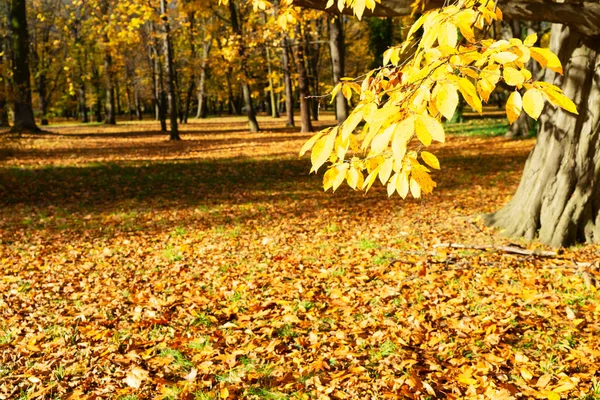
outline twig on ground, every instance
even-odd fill
[[[528,250],[513,246],[505,246],[483,245],[473,245],[457,243],[441,243],[433,246],[433,248],[446,248],[469,249],[483,250],[487,251],[494,250],[503,252],[507,253],[523,255],[527,256],[550,257],[556,257],[558,253],[554,252],[541,250]]]

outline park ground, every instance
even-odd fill
[[[154,122],[121,123],[116,127],[69,124],[48,127],[48,134],[1,139],[0,158],[0,399],[422,399],[600,399],[600,326],[599,247],[583,245],[558,251],[504,236],[483,225],[479,215],[499,209],[515,191],[525,160],[536,139],[511,141],[498,136],[505,128],[503,120],[475,120],[449,127],[449,141],[432,149],[441,159],[442,170],[434,175],[439,187],[423,200],[391,198],[377,185],[366,195],[343,186],[335,193],[321,191],[321,174],[309,175],[310,160],[296,157],[308,135],[283,127],[283,122],[264,117],[260,121],[265,132],[248,134],[244,118],[214,118],[183,125],[182,142],[170,143]],[[320,125],[333,123],[329,116]]]

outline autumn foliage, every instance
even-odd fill
[[[424,13],[412,26],[404,43],[400,46],[390,48],[384,55],[384,67],[370,72],[363,77],[360,85],[352,79],[341,82],[332,92],[333,97],[340,90],[349,101],[356,92],[360,100],[346,121],[338,126],[321,131],[311,138],[300,151],[300,156],[311,149],[312,171],[316,171],[327,162],[331,163],[324,177],[323,188],[336,190],[345,180],[351,188],[368,191],[377,179],[386,187],[389,196],[396,192],[404,199],[410,192],[415,199],[432,192],[436,184],[430,177],[430,169],[440,169],[440,163],[433,153],[423,150],[435,142],[445,142],[442,118],[451,119],[459,103],[459,93],[470,107],[479,113],[500,81],[514,88],[506,104],[506,113],[510,122],[514,122],[523,110],[535,120],[539,117],[546,101],[577,114],[576,106],[555,85],[535,80],[526,65],[532,57],[543,67],[562,74],[562,68],[557,56],[548,49],[536,47],[537,35],[533,33],[523,41],[519,39],[503,40],[486,39],[485,35],[491,24],[502,18],[501,9],[492,1],[461,0],[452,5]],[[356,13],[360,18],[365,6],[365,2],[354,2],[349,6],[361,8]]]

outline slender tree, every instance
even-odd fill
[[[305,52],[303,40],[299,40],[302,38],[301,24],[296,24],[296,36],[298,39],[296,46],[296,64],[298,76],[298,83],[300,103],[301,132],[310,132],[313,130],[311,122],[310,113],[309,95],[310,95],[308,78],[305,63]]]
[[[329,41],[331,55],[333,79],[334,86],[340,83],[342,77],[344,77],[345,63],[345,48],[342,15],[335,15],[329,19],[329,30],[330,34]],[[343,122],[348,116],[348,104],[341,91],[336,94],[335,102],[336,118],[339,123]]]
[[[291,76],[289,54],[289,40],[287,34],[283,33],[282,42],[282,66],[284,79],[285,93],[286,115],[286,126],[291,127],[295,126],[294,119],[294,106],[293,89],[292,85]]]
[[[238,45],[238,55],[241,65],[241,84],[243,97],[249,124],[249,128],[250,132],[259,132],[259,127],[254,106],[252,100],[247,71],[245,50],[241,41]],[[233,32],[236,37],[240,39],[242,38],[242,28],[238,17],[238,13],[234,0],[230,0],[229,3],[230,20]]]
[[[166,74],[170,124],[170,140],[181,140],[178,132],[177,109],[177,101],[175,85],[174,61],[170,35],[170,25],[167,11],[166,0],[160,0],[160,5],[161,17],[163,21],[163,43],[164,59]]]

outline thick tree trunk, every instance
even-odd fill
[[[177,109],[177,100],[175,86],[175,76],[173,62],[174,61],[170,38],[170,26],[167,15],[166,0],[161,0],[160,4],[161,12],[163,16],[163,44],[167,84],[170,125],[170,140],[181,140],[178,132]]]
[[[337,15],[332,17],[329,24],[330,38],[329,42],[330,46],[334,86],[338,84],[344,75],[345,63],[345,49],[342,16]],[[339,91],[336,96],[335,102],[336,118],[338,123],[342,123],[348,116],[348,104],[341,91]]]
[[[29,36],[27,24],[26,0],[11,0],[8,22],[12,41],[13,71],[14,91],[13,95],[14,99],[14,122],[13,131],[19,132],[24,130],[39,131],[34,118],[32,102],[29,61]]]
[[[311,124],[310,107],[308,96],[310,95],[307,73],[305,65],[304,46],[300,40],[301,36],[301,28],[299,24],[296,27],[296,35],[298,39],[297,45],[296,62],[298,77],[298,81],[300,104],[301,132],[311,132],[313,129]]]
[[[563,110],[547,106],[541,119],[537,143],[527,161],[520,185],[514,197],[502,210],[487,216],[488,224],[502,228],[506,234],[533,239],[538,235],[541,242],[557,247],[568,246],[577,242],[600,243],[600,119],[600,54],[586,46],[578,35],[566,26],[554,25],[552,29],[551,49],[557,52],[564,66],[565,76],[554,76],[554,84],[561,86],[567,96],[575,101],[580,115],[573,115]]]
[[[282,41],[282,65],[284,78],[285,92],[286,100],[285,98],[286,111],[286,115],[287,119],[286,124],[287,127],[295,127],[294,118],[294,112],[293,108],[294,104],[293,94],[293,90],[291,78],[290,63],[289,57],[288,40],[287,36],[285,32]]]

